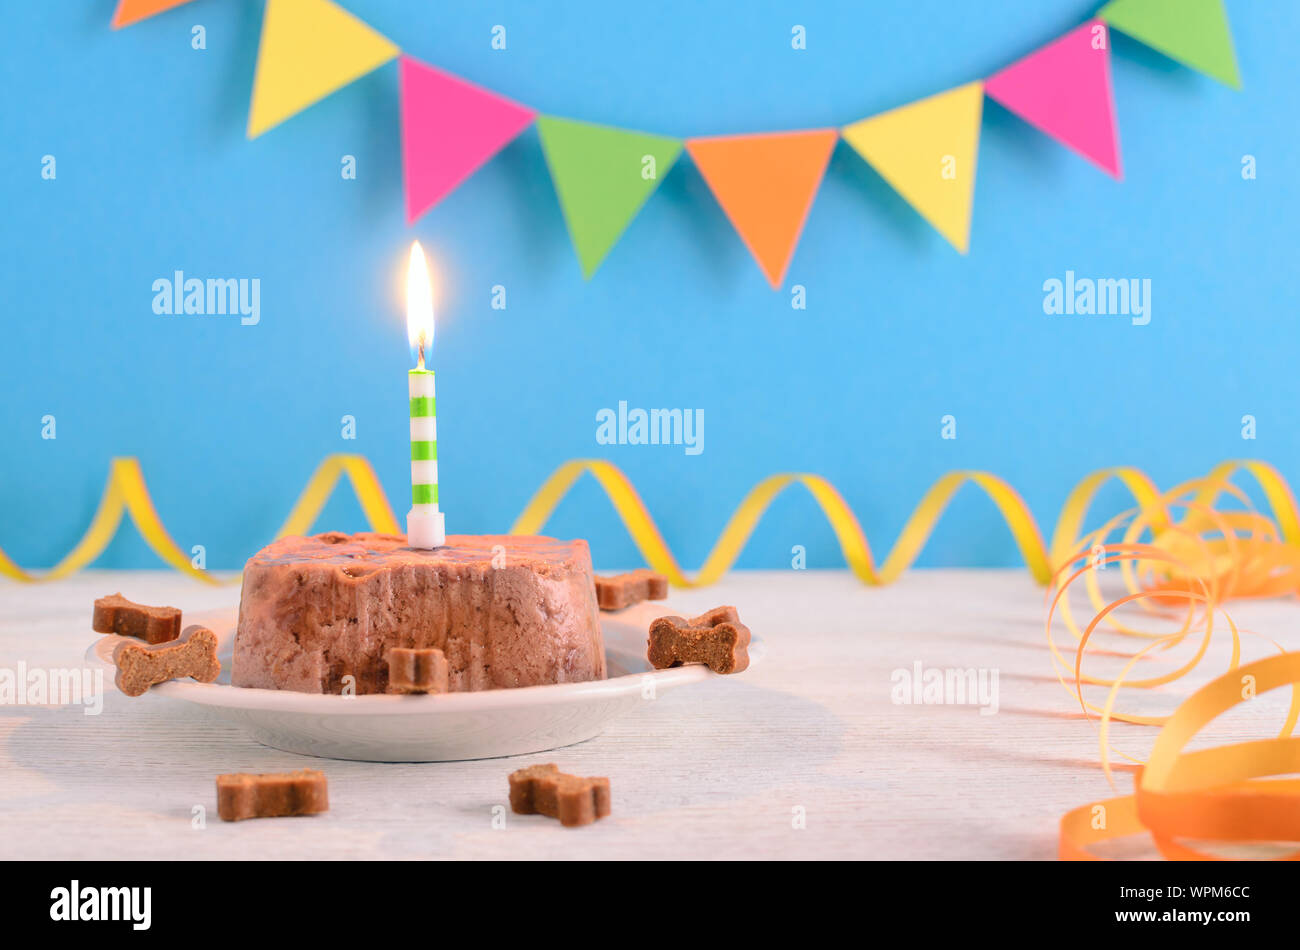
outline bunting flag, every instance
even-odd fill
[[[1096,17],[985,80],[969,83],[837,129],[696,138],[685,144],[706,182],[772,286],[780,288],[839,132],[861,156],[960,252],[968,251],[983,102],[981,92],[1117,178],[1122,174],[1110,65],[1109,24],[1173,58],[1237,88],[1241,82],[1223,0],[1108,0]],[[585,276],[591,277],[680,155],[683,143],[677,139],[554,117],[538,118],[535,110],[405,55],[397,46],[331,0],[267,0],[247,131],[252,139],[347,84],[400,55],[401,133],[407,219],[412,224],[535,121],[569,233]],[[118,0],[112,26],[117,29],[189,2],[185,0]]]
[[[686,147],[717,200],[775,290],[781,286],[803,226],[839,135],[835,128],[806,131],[688,139]]]
[[[841,131],[845,140],[961,253],[968,251],[984,85],[977,81],[912,103],[849,125]]]
[[[992,76],[985,83],[986,94],[1028,122],[1096,164],[1116,178],[1122,178],[1110,65],[1110,43],[1107,28],[1101,21],[1093,20],[1075,29]]]
[[[1235,89],[1241,89],[1241,84],[1229,24],[1222,0],[1111,0],[1096,15],[1115,28],[1162,53]]]
[[[545,115],[538,120],[538,132],[570,235],[585,277],[590,278],[679,156],[682,146],[681,140]]]
[[[116,8],[111,25],[114,30],[130,25],[186,3],[191,0],[120,0]]]
[[[247,134],[251,139],[399,55],[398,47],[350,13],[328,0],[268,0],[264,17]]]
[[[456,187],[530,125],[537,114],[527,107],[407,56],[400,57],[401,134],[408,224],[414,221]]]

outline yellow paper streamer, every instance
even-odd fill
[[[704,587],[717,581],[731,568],[769,505],[787,488],[797,483],[811,492],[834,531],[849,568],[867,585],[883,585],[895,581],[917,558],[954,494],[968,482],[979,486],[997,506],[1035,580],[1047,585],[1055,568],[1073,554],[1085,516],[1098,490],[1112,477],[1124,484],[1144,511],[1156,507],[1161,493],[1141,470],[1129,467],[1109,468],[1090,474],[1072,489],[1057,520],[1049,553],[1036,522],[1016,490],[991,472],[959,471],[945,474],[928,489],[882,564],[876,567],[867,538],[853,512],[830,481],[810,473],[773,474],[752,488],[732,515],[696,577],[690,579],[677,562],[631,482],[617,467],[605,460],[569,460],[554,471],[532,497],[512,527],[511,534],[539,533],[561,501],[583,473],[590,473],[601,486],[647,563],[680,587]],[[152,549],[167,563],[190,575],[210,581],[171,540],[152,505],[137,459],[114,458],[101,504],[86,535],[57,566],[39,577],[22,570],[0,548],[0,575],[26,582],[60,579],[88,565],[104,550],[116,531],[125,508]],[[276,537],[308,532],[342,474],[348,475],[372,530],[400,534],[400,528],[375,473],[363,455],[334,454],[321,462]],[[1300,545],[1300,515],[1288,484],[1272,466],[1259,461],[1229,461],[1215,469],[1204,490],[1244,469],[1260,483],[1288,542]]]
[[[793,484],[800,484],[812,494],[834,531],[849,568],[867,585],[883,585],[895,581],[915,560],[952,497],[967,481],[976,484],[994,501],[1008,525],[1031,573],[1043,584],[1052,577],[1047,552],[1035,520],[1016,491],[999,477],[983,472],[960,471],[947,473],[932,485],[910,517],[890,553],[879,567],[875,566],[869,543],[856,517],[834,486],[819,475],[792,473],[769,476],[750,490],[732,515],[695,578],[688,578],[671,552],[633,485],[617,467],[604,460],[573,460],[560,466],[534,495],[512,527],[510,533],[529,534],[539,533],[560,501],[583,473],[590,473],[605,492],[647,563],[679,587],[705,587],[717,581],[731,568],[764,513],[780,493]]]
[[[90,527],[70,553],[48,572],[37,576],[21,569],[0,549],[0,574],[25,583],[53,581],[70,575],[84,568],[101,554],[116,534],[124,513],[128,513],[148,546],[164,561],[176,569],[206,583],[221,583],[208,573],[193,566],[190,559],[176,544],[163,525],[150,496],[138,460],[133,458],[116,458],[112,461],[106,487]],[[385,495],[368,461],[360,455],[335,454],[326,458],[317,468],[276,537],[307,533],[342,475],[347,475],[373,530],[386,533],[397,533],[399,529]]]

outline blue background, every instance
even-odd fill
[[[1258,456],[1296,474],[1295,255],[1299,6],[1289,2],[1228,3],[1245,89],[1238,94],[1116,34],[1114,76],[1126,179],[1119,183],[986,100],[970,256],[958,255],[843,143],[837,147],[782,291],[773,293],[687,158],[678,162],[591,282],[582,281],[534,130],[530,130],[409,230],[403,220],[396,64],[389,64],[250,143],[244,136],[262,13],[260,0],[200,0],[118,32],[109,29],[114,0],[6,4],[0,181],[4,310],[0,547],[29,568],[54,564],[85,531],[114,455],[138,455],[164,521],[181,546],[206,545],[209,567],[236,567],[277,529],[317,463],[330,452],[355,451],[371,458],[401,519],[409,499],[402,276],[408,242],[417,235],[438,263],[441,296],[436,349],[442,501],[451,531],[504,531],[548,472],[569,457],[607,456],[629,473],[683,564],[698,566],[744,491],[774,470],[817,471],[839,486],[882,556],[929,482],[950,468],[988,468],[1017,486],[1048,531],[1070,486],[1098,466],[1137,463],[1166,486],[1227,457]],[[344,1],[346,6],[411,54],[550,113],[679,136],[839,125],[988,74],[1087,19],[1097,5],[1073,0],[788,3],[662,0],[658,4]],[[968,487],[925,550],[922,565],[1011,565],[1020,559],[992,504]],[[190,276],[261,278],[261,325],[243,328],[236,317],[155,316],[151,283],[180,269]],[[833,536],[807,495],[794,490],[776,502],[739,564],[782,567],[801,543],[812,567],[843,564]],[[1042,283],[1069,270],[1090,277],[1150,277],[1153,320],[1044,316]],[[631,406],[703,408],[706,451],[691,458],[679,447],[597,446],[595,413],[622,400]],[[598,564],[635,564],[638,555],[594,482],[586,478],[552,520],[547,533],[590,538]],[[124,568],[159,564],[132,529],[124,528],[98,565]],[[364,522],[350,491],[338,492],[317,527],[359,529]],[[789,284],[807,287],[807,311],[790,308]],[[959,439],[940,440],[940,417],[956,415]],[[1244,413],[1258,417],[1258,441],[1241,440]],[[508,50],[490,49],[492,25],[507,26]],[[1256,155],[1259,180],[1242,181],[1241,157]],[[807,27],[807,51],[789,48],[794,23]],[[507,287],[508,310],[490,309],[492,285]],[[57,416],[57,440],[40,439],[43,414]],[[342,155],[356,155],[358,179],[340,178]],[[57,180],[41,180],[42,155],[57,157]],[[342,415],[357,417],[357,440],[340,438]],[[193,24],[207,27],[207,50],[190,48]]]

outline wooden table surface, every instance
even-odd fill
[[[232,724],[207,717],[195,706],[151,696],[129,701],[108,684],[101,715],[88,716],[80,706],[0,706],[0,859],[104,858],[868,858],[1055,858],[1058,819],[1071,807],[1131,790],[1131,773],[1121,772],[1114,792],[1099,769],[1096,732],[1054,676],[1043,632],[1044,595],[1024,571],[914,571],[888,588],[866,588],[846,572],[735,572],[710,589],[674,593],[668,604],[686,614],[731,602],[768,646],[767,658],[746,673],[675,690],[610,724],[603,735],[574,747],[522,758],[434,764],[376,764],[313,759],[259,746]],[[174,604],[190,612],[237,603],[237,587],[209,588],[171,572],[86,572],[56,584],[24,586],[0,581],[0,668],[80,668],[93,635],[89,627],[92,599],[117,590],[138,601]],[[509,815],[504,829],[493,829],[493,806],[506,802],[506,774],[523,763],[553,760],[570,771],[611,777],[614,815],[596,825],[570,830],[542,817]],[[285,770],[322,767],[329,777],[331,810],[317,817],[225,823],[215,817],[214,776],[220,772]],[[928,667],[998,670],[998,712],[987,716],[971,705],[906,705],[893,702],[894,670]],[[1252,605],[1233,615],[1294,649],[1300,646],[1294,601]],[[1282,721],[1285,697],[1259,703],[1222,726],[1218,736],[1265,737]],[[1144,755],[1156,733],[1152,728],[1120,727],[1115,741],[1127,751]],[[1152,699],[1170,706],[1191,689],[1178,683]],[[209,820],[199,829],[191,821],[194,805],[205,805]],[[1269,649],[1249,640],[1245,654],[1253,659]],[[1214,650],[1206,667],[1227,668]]]

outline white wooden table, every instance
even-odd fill
[[[1043,593],[1023,571],[915,571],[890,588],[865,588],[846,572],[736,572],[708,590],[675,593],[668,603],[685,614],[732,602],[769,647],[766,660],[744,674],[673,691],[610,725],[604,735],[576,747],[515,759],[436,764],[374,764],[311,759],[258,746],[238,729],[185,704],[149,696],[129,701],[108,684],[102,715],[87,717],[81,707],[0,707],[0,859],[93,858],[1054,858],[1058,818],[1069,808],[1113,794],[1098,767],[1096,734],[1054,677],[1042,629]],[[89,624],[93,598],[118,590],[137,600],[199,610],[237,603],[237,588],[213,589],[169,572],[86,572],[67,581],[30,587],[0,581],[0,667],[78,668],[93,636]],[[492,807],[506,802],[506,774],[525,762],[553,760],[570,771],[611,777],[614,815],[591,827],[568,830],[545,818],[509,816],[504,831],[492,828]],[[329,776],[331,811],[318,817],[224,823],[215,818],[214,776],[221,772],[280,770],[321,766]],[[929,667],[992,668],[999,670],[999,712],[983,716],[975,706],[894,704],[891,673],[919,661]],[[1233,615],[1251,627],[1300,647],[1294,601],[1245,606]],[[1225,724],[1219,735],[1265,736],[1281,722],[1283,696]],[[1119,728],[1116,739],[1135,751],[1148,749],[1154,730]],[[203,828],[192,827],[192,807],[205,805],[209,819]],[[1189,691],[1180,685],[1158,699],[1170,704]],[[1119,790],[1128,792],[1132,776],[1120,774]]]

